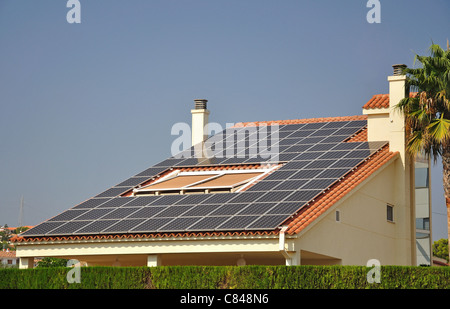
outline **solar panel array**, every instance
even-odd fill
[[[367,125],[366,121],[353,121],[313,123],[263,127],[228,129],[208,139],[207,148],[216,155],[210,159],[195,158],[192,148],[157,164],[80,204],[46,221],[23,233],[22,236],[45,236],[132,233],[253,230],[273,230],[383,146],[387,142],[343,142],[348,138],[360,131]],[[280,168],[243,192],[235,193],[199,194],[126,197],[119,196],[172,167],[261,163],[265,162],[286,162]]]

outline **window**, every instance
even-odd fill
[[[391,205],[387,205],[387,221],[391,222],[395,222],[394,221],[393,206]]]
[[[340,222],[340,211],[338,210],[336,210],[335,214],[335,218],[336,222]]]
[[[252,169],[235,169],[192,171],[186,171],[182,169],[176,170],[156,181],[140,188],[134,189],[133,196],[150,195],[186,194],[224,193],[233,192],[238,192],[243,190],[249,185],[260,179],[279,166],[269,166]]]

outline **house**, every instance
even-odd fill
[[[406,77],[399,74],[399,65],[394,65],[394,75],[389,77],[389,94],[375,96],[363,106],[363,115],[353,116],[241,123],[209,137],[203,129],[208,122],[207,100],[195,100],[195,107],[192,111],[192,147],[161,162],[44,222],[14,238],[21,268],[28,268],[33,257],[57,257],[78,260],[89,265],[153,266],[168,265],[365,265],[374,258],[382,265],[412,265],[431,264],[431,228],[429,172],[429,162],[423,159],[411,160],[405,152],[405,121],[392,107],[408,94],[405,88]]]
[[[3,267],[10,267],[15,266],[19,264],[19,258],[16,257],[16,255],[15,251],[12,251],[8,249],[4,249],[0,251],[0,265],[3,265]]]

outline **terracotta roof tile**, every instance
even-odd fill
[[[15,258],[16,256],[16,252],[14,251],[0,251],[0,258]]]
[[[235,236],[267,236],[279,234],[279,230],[275,230],[271,231],[242,231],[220,232],[196,232],[162,233],[127,234],[91,235],[55,236],[28,237],[18,236],[11,239],[11,242],[16,243],[30,243],[35,242],[58,241],[102,240],[113,239],[121,240],[122,239],[143,239],[147,238],[151,239],[160,238],[204,237],[212,237]]]
[[[374,95],[363,107],[363,109],[374,109],[385,108],[389,108],[389,94],[376,94],[378,95]]]
[[[390,103],[389,98],[389,94],[377,94],[372,97],[363,107],[363,109],[372,109],[389,108]],[[414,97],[418,94],[415,92],[411,92],[409,97]]]
[[[358,132],[354,135],[348,139],[343,142],[364,142],[368,140],[367,129],[367,128],[364,129]]]
[[[234,127],[247,127],[265,125],[284,125],[295,124],[312,123],[329,122],[348,121],[363,120],[367,120],[367,115],[358,115],[356,116],[333,117],[319,118],[300,119],[286,120],[269,121],[249,122],[241,122],[234,125]]]

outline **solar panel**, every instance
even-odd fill
[[[166,167],[151,167],[136,175],[135,177],[147,176],[151,177],[155,176],[164,171],[168,168]]]
[[[248,188],[247,191],[267,191],[273,189],[278,185],[282,183],[284,181],[278,180],[273,180],[275,181],[267,180],[263,180],[259,182],[258,182],[254,185]]]
[[[177,217],[181,215],[186,212],[192,208],[192,206],[168,206],[162,211],[158,213],[155,217]]]
[[[348,169],[336,169],[332,168],[334,169],[327,169],[322,172],[315,177],[320,178],[329,178],[338,179],[340,178],[348,172]]]
[[[126,204],[125,206],[129,207],[140,206],[144,206],[155,203],[157,200],[161,198],[161,196],[139,196],[134,199]]]
[[[348,153],[348,151],[329,151],[320,156],[320,159],[339,159],[345,157]]]
[[[292,194],[292,191],[277,191],[273,190],[263,194],[259,194],[259,196],[257,199],[257,201],[262,202],[274,202],[281,201],[288,197],[288,196]]]
[[[214,194],[207,196],[209,197],[201,202],[201,203],[214,204],[220,204],[228,202],[236,196],[237,196],[237,193],[216,193],[218,194]]]
[[[97,195],[96,197],[116,197],[120,195],[125,193],[130,190],[130,188],[124,187],[113,187]]]
[[[197,205],[191,208],[190,210],[183,214],[184,217],[193,216],[204,216],[208,215],[214,211],[218,208],[218,205],[214,204],[204,204],[202,205]]]
[[[119,221],[120,220],[97,220],[92,222],[77,230],[77,234],[98,234],[102,232],[105,229],[113,225]]]
[[[71,234],[90,223],[92,222],[90,221],[70,221],[47,233],[47,235],[64,235]]]
[[[150,179],[148,178],[150,177],[132,177],[116,185],[116,187],[134,187]]]
[[[238,193],[235,198],[232,199],[231,202],[236,203],[246,203],[251,202],[255,200],[261,196],[261,193],[257,192],[241,192],[243,193]]]
[[[304,179],[300,179],[302,180],[286,180],[282,182],[273,189],[280,190],[296,190],[301,188],[308,180]]]
[[[167,205],[171,205],[177,202],[180,202],[184,197],[185,199],[186,195],[161,195],[160,198],[149,203],[149,205],[155,205],[160,206]]]
[[[305,152],[296,157],[296,160],[305,160],[309,161],[317,159],[321,154],[322,156],[322,152]]]
[[[344,167],[351,168],[356,166],[363,160],[359,159],[339,159],[341,160],[337,160],[332,166],[334,168],[340,168]]]
[[[76,218],[76,220],[93,220],[98,219],[102,217],[112,211],[112,209],[100,208],[96,208],[86,212],[82,215]]]
[[[261,215],[267,212],[277,204],[275,203],[255,203],[247,206],[239,212],[239,215]]]
[[[191,231],[197,231],[210,230],[214,230],[225,221],[229,219],[229,217],[225,216],[207,216],[209,217],[205,217],[192,225],[186,230]]]
[[[175,232],[184,231],[190,226],[201,219],[202,218],[196,217],[183,217],[181,218],[177,218],[165,225],[160,228],[159,227],[159,231],[168,231]]]
[[[77,205],[78,206],[73,207],[73,209],[81,209],[94,208],[110,200],[110,198],[93,198]]]
[[[337,131],[334,129],[330,129],[324,128],[326,129],[320,129],[314,132],[309,136],[313,137],[318,136],[327,137],[335,133]]]
[[[69,221],[79,216],[87,211],[86,209],[82,209],[74,210],[70,209],[48,220],[49,221]]]
[[[108,208],[113,207],[111,208],[119,207],[123,206],[130,202],[135,198],[133,197],[117,197],[119,198],[111,199],[111,200],[104,203],[97,207],[106,208]]]
[[[104,230],[103,231],[103,232],[114,233],[126,233],[145,221],[145,219],[125,219],[121,220],[109,227]]]
[[[129,216],[138,210],[143,209],[138,207],[132,207],[134,208],[128,207],[130,208],[120,208],[113,210],[107,214],[102,217],[102,219],[121,219],[125,218]]]
[[[333,179],[312,179],[302,187],[302,191],[304,189],[325,189],[327,188],[337,180]]]
[[[294,192],[293,194],[288,197],[287,197],[285,201],[303,201],[307,202],[309,201],[322,192],[321,190],[302,190],[300,191]]]
[[[259,216],[251,215],[247,216],[233,216],[216,228],[216,230],[241,230],[245,229],[247,225],[251,224],[254,221],[259,218]]]
[[[177,155],[162,161],[121,183],[27,231],[22,235],[49,235],[66,234],[166,232],[218,230],[275,229],[297,211],[376,151],[386,144],[386,142],[356,142],[348,143],[342,142],[357,133],[367,125],[367,121],[355,121],[327,122],[239,128],[229,128],[209,138],[207,143],[216,154],[213,158],[200,159],[193,157],[193,147],[183,151]],[[133,188],[172,168],[212,165],[240,164],[260,162],[275,162],[288,162],[243,192],[230,193],[119,197]]]
[[[65,224],[65,222],[44,222],[28,230],[21,234],[21,235],[26,236],[45,235],[51,231]]]
[[[347,121],[343,122],[329,122],[325,124],[322,128],[324,129],[333,128],[341,128],[346,126],[349,122]],[[362,124],[361,126],[363,126]]]
[[[251,229],[255,230],[264,229],[274,229],[281,224],[287,219],[285,215],[265,215],[260,217],[252,223],[245,228],[247,229]]]
[[[135,232],[147,232],[152,231],[152,232],[156,231],[166,224],[173,220],[173,218],[149,218],[151,219],[144,220],[144,221],[137,224],[129,230]]]
[[[304,168],[311,169],[322,169],[326,168],[330,166],[337,161],[333,160],[329,160],[323,159],[324,160],[319,159],[314,161],[313,161]]]
[[[311,147],[307,150],[312,152],[315,151],[319,151],[321,152],[329,150],[335,146],[335,144],[333,143],[321,143],[323,144],[318,144]]]
[[[147,219],[152,217],[159,213],[167,208],[166,206],[162,206],[158,207],[159,206],[154,206],[152,207],[141,207],[140,209],[133,213],[128,216],[128,218],[140,218]]]
[[[303,203],[295,202],[281,202],[268,211],[268,214],[277,214],[290,215],[301,208],[304,204]]]

